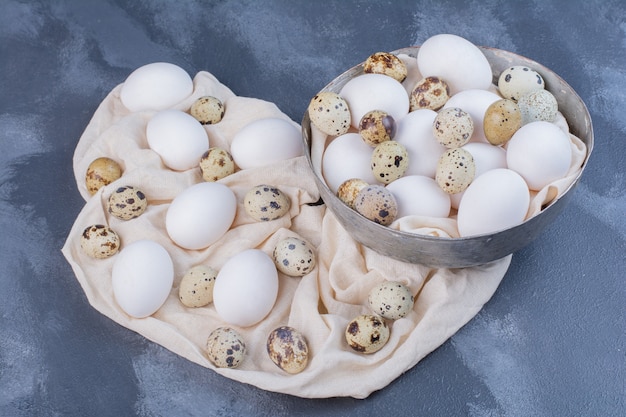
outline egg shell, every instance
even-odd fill
[[[436,111],[443,107],[450,97],[450,91],[449,87],[445,81],[438,77],[432,76],[428,77],[425,77],[418,81],[410,93],[410,112],[421,109],[428,109]]]
[[[394,196],[397,203],[397,218],[413,215],[444,218],[449,217],[451,205],[450,195],[441,189],[434,179],[425,176],[415,175],[402,177],[390,183],[386,187]]]
[[[294,328],[287,326],[282,326],[275,329],[269,334],[266,345],[266,349],[269,356],[273,363],[286,372],[290,374],[296,374],[301,372],[307,367],[309,352],[308,345],[306,339],[301,332]]]
[[[433,122],[438,113],[432,110],[423,109],[411,112],[397,122],[397,131],[394,140],[401,144],[406,148],[410,163],[404,175],[421,175],[434,178],[439,159],[446,148],[437,141],[433,134]]]
[[[502,71],[498,79],[498,88],[501,95],[505,98],[516,101],[523,95],[527,93],[545,88],[545,83],[542,76],[536,71],[526,66],[512,66]]]
[[[316,258],[315,249],[305,240],[294,237],[289,237],[278,242],[273,251],[273,259],[278,271],[293,277],[298,277],[303,276],[309,273],[315,268],[316,262]]]
[[[352,178],[343,182],[338,188],[337,193],[336,193],[339,199],[351,208],[354,209],[354,204],[359,191],[370,184],[358,178]]]
[[[141,190],[131,186],[123,186],[115,189],[109,197],[107,201],[107,211],[116,218],[123,220],[129,220],[137,217],[144,213],[147,207],[148,203],[146,196]]]
[[[355,351],[366,354],[372,354],[382,349],[389,340],[390,332],[389,328],[384,320],[380,317],[376,315],[372,315],[364,314],[357,317],[350,321],[345,330],[345,337],[348,344]]]
[[[445,104],[443,108],[455,107],[460,108],[469,113],[472,118],[475,128],[469,142],[483,142],[488,143],[482,128],[484,121],[484,116],[487,108],[494,102],[502,98],[493,92],[485,90],[480,90],[472,89],[463,91],[453,95]]]
[[[90,195],[94,195],[99,189],[113,182],[122,176],[122,167],[114,160],[107,157],[100,157],[91,162],[86,172],[85,178],[86,188]]]
[[[247,169],[260,167],[303,155],[303,149],[301,139],[301,131],[293,122],[278,118],[264,118],[252,122],[246,125],[235,134],[231,143],[230,152],[237,166],[242,169]]]
[[[377,181],[384,184],[388,184],[393,181],[403,176],[407,169],[410,162],[406,148],[398,142],[390,140],[377,145],[372,154],[370,166],[373,174]]]
[[[419,70],[423,77],[434,76],[439,77],[445,80],[449,86],[452,95],[460,91],[471,89],[487,89],[491,85],[493,76],[490,64],[480,49],[468,40],[456,35],[448,34],[437,34],[425,40],[418,51],[417,60]]]
[[[199,164],[202,174],[203,180],[210,182],[218,181],[234,173],[236,168],[233,158],[227,150],[217,147],[212,147],[203,154]]]
[[[528,210],[530,199],[530,193],[522,177],[511,169],[495,169],[487,172],[475,179],[465,192],[458,209],[457,222],[459,233],[463,237],[493,233],[516,226],[524,221]]]
[[[493,145],[504,145],[522,125],[522,115],[519,106],[513,101],[509,99],[502,99],[494,102],[486,110],[483,122],[483,129],[487,141]]]
[[[372,73],[385,75],[390,77],[401,83],[406,79],[408,72],[407,68],[403,61],[395,55],[387,52],[376,52],[367,58],[363,65],[363,71],[366,73]]]
[[[125,79],[120,91],[120,99],[126,108],[133,112],[149,110],[162,110],[171,107],[187,98],[193,91],[193,81],[185,70],[174,64],[163,62],[155,62],[137,68]]]
[[[193,185],[185,190],[173,199],[167,211],[165,222],[166,230],[172,241],[183,248],[193,250],[206,248],[219,239],[229,230],[236,215],[237,205],[236,195],[226,186],[220,183],[210,182],[206,182]]]
[[[290,201],[289,196],[276,187],[263,184],[254,187],[247,192],[244,198],[244,207],[247,214],[257,221],[269,221],[278,219],[288,213],[290,208]]]
[[[348,103],[338,94],[334,92],[320,92],[311,99],[308,108],[308,113],[312,124],[325,134],[333,136],[338,136],[348,132],[351,124],[351,117]]]
[[[536,121],[541,121],[552,122],[556,119],[558,110],[558,104],[555,97],[547,90],[538,90],[522,95],[517,101],[521,113],[522,125],[524,125]]]
[[[362,74],[351,79],[344,85],[339,94],[347,101],[350,110],[352,126],[358,129],[358,124],[364,115],[371,110],[380,110],[385,112],[392,116],[394,120],[398,120],[408,113],[409,107],[409,100],[408,95],[403,85],[393,78],[380,74]]]
[[[223,321],[229,324],[242,327],[249,327],[259,322],[268,315],[275,303],[278,293],[278,272],[272,259],[262,251],[257,249],[247,249],[229,258],[219,271],[215,284],[213,294],[213,304],[218,314]]]
[[[169,109],[156,113],[148,122],[146,128],[146,136],[148,144],[161,158],[163,162],[168,168],[178,171],[184,171],[198,166],[200,160],[203,154],[209,147],[209,139],[206,132],[200,123],[192,116],[179,110]]]
[[[372,147],[365,144],[358,133],[347,133],[332,140],[325,149],[322,159],[322,174],[329,188],[333,193],[337,192],[339,186],[345,181],[352,178],[360,178],[369,183],[377,183],[370,169],[371,156],[373,151]]]
[[[85,254],[97,259],[102,259],[110,257],[117,253],[120,247],[120,239],[117,233],[107,225],[96,224],[86,227],[81,236],[80,245]]]
[[[215,97],[209,96],[204,96],[197,99],[192,105],[190,109],[190,114],[203,125],[214,124],[219,123],[222,119],[225,113],[225,107],[221,100]]]
[[[521,175],[531,190],[540,190],[550,183],[564,177],[570,169],[572,155],[570,139],[560,128],[552,123],[541,121],[536,121],[523,126],[513,135],[507,146],[507,166]]]
[[[179,299],[184,306],[193,308],[209,305],[213,300],[213,289],[218,271],[206,265],[196,265],[187,271],[181,280],[179,287]]]
[[[468,113],[457,107],[449,107],[439,111],[433,123],[433,134],[438,141],[447,148],[457,148],[467,143],[473,134],[474,126],[472,118]]]
[[[384,318],[391,320],[396,320],[404,317],[412,310],[414,303],[414,297],[409,288],[400,282],[384,281],[371,289],[368,295],[368,303],[373,312]]]
[[[139,240],[128,245],[118,254],[112,269],[112,285],[114,297],[119,306],[130,316],[138,318],[143,318],[154,314],[165,302],[172,288],[174,274],[173,263],[169,254],[163,246],[151,240]]]
[[[396,130],[396,123],[392,116],[383,111],[377,110],[373,110],[366,113],[359,122],[359,133],[365,142],[366,143],[371,146],[375,146],[383,142],[388,141],[394,138]]]
[[[389,225],[397,218],[397,203],[392,193],[382,185],[369,185],[361,190],[357,196],[355,203],[355,210],[368,219],[385,226]]]
[[[206,350],[208,359],[218,368],[234,368],[238,367],[245,357],[247,349],[243,337],[235,330],[229,327],[219,327],[211,332],[207,339]]]
[[[449,194],[455,194],[464,191],[471,183],[475,177],[475,165],[472,154],[462,148],[456,148],[446,151],[440,158],[435,179],[438,184],[443,190]]]

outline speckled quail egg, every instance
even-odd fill
[[[457,148],[467,143],[470,139],[474,130],[474,124],[471,115],[467,112],[457,107],[449,107],[439,111],[433,122],[433,134],[439,143],[448,148]]]
[[[207,340],[206,349],[208,358],[217,368],[235,368],[244,360],[246,352],[246,346],[242,336],[235,330],[229,327],[220,327],[211,332]]]
[[[179,299],[185,306],[194,308],[205,306],[213,301],[213,290],[218,271],[206,265],[196,265],[187,271],[181,280],[179,287]]]
[[[258,185],[249,190],[246,194],[244,200],[245,211],[249,216],[258,221],[269,221],[277,219],[288,213],[290,206],[290,201],[289,196],[276,187],[269,185]]]
[[[107,209],[110,214],[115,217],[122,220],[129,220],[137,217],[144,213],[147,207],[148,203],[146,196],[141,190],[131,186],[123,186],[117,188],[109,197],[107,204]]]
[[[513,135],[521,126],[521,112],[517,103],[509,99],[502,99],[496,101],[489,106],[485,112],[483,123],[483,128],[487,141],[493,145],[501,145],[509,141]]]
[[[86,227],[81,236],[81,240],[80,244],[83,251],[88,255],[94,258],[101,259],[107,258],[117,253],[120,247],[120,239],[117,233],[109,227],[101,224],[96,224]]]
[[[122,176],[122,168],[117,162],[110,158],[106,157],[102,157],[96,159],[90,163],[86,172],[86,176],[85,178],[87,190],[90,195],[94,195],[100,188],[109,184],[118,179]]]
[[[523,95],[527,93],[545,88],[545,83],[541,75],[537,72],[525,66],[512,66],[503,71],[499,77],[498,82],[498,89],[503,97],[516,101]]]
[[[558,110],[558,104],[555,97],[547,90],[539,90],[522,95],[517,102],[521,113],[522,125],[537,121],[553,122],[556,118]]]
[[[289,276],[297,277],[305,275],[312,271],[316,264],[316,257],[314,248],[305,240],[294,237],[289,237],[278,242],[273,252],[273,259],[276,266],[279,271]]]
[[[390,331],[385,321],[380,317],[376,315],[371,315],[365,314],[357,317],[350,321],[345,331],[345,337],[348,344],[355,351],[366,354],[374,353],[382,349],[389,339]]]
[[[413,308],[414,301],[414,297],[409,288],[400,282],[385,281],[374,287],[370,291],[368,297],[368,303],[373,312],[387,319],[394,320],[405,317]]]
[[[310,119],[314,126],[327,135],[336,136],[342,135],[349,130],[351,122],[351,114],[347,103],[339,94],[332,92],[320,92],[311,99],[308,108],[308,112]]]
[[[235,171],[235,164],[233,158],[229,152],[224,149],[217,147],[212,147],[202,155],[199,165],[201,170],[204,181],[210,182],[214,182],[234,173]]]
[[[470,185],[474,178],[475,174],[475,163],[473,157],[470,152],[462,148],[454,148],[443,153],[438,162],[435,179],[440,187],[449,194],[456,194],[465,190]]]
[[[450,97],[450,91],[449,87],[445,81],[438,77],[430,76],[431,77],[426,77],[417,82],[410,94],[410,111],[413,111],[421,109],[428,109],[436,111],[443,107]]]
[[[297,374],[304,370],[307,366],[309,353],[307,341],[300,331],[288,326],[281,326],[272,331],[269,335],[267,340],[266,347],[267,352],[271,360],[275,364],[281,369],[290,374]]]
[[[391,77],[399,82],[403,82],[406,79],[408,72],[407,68],[403,61],[393,54],[386,52],[376,52],[368,57],[364,63],[363,70],[366,73],[373,73],[386,75]]]
[[[375,147],[371,157],[371,169],[375,179],[381,183],[388,184],[404,175],[409,165],[409,157],[406,148],[400,143],[396,141],[387,141],[381,143]]]
[[[355,210],[368,219],[385,226],[391,225],[397,216],[397,203],[394,196],[388,189],[381,185],[369,185],[361,190],[357,196],[355,203]]]
[[[373,110],[364,114],[359,123],[358,130],[364,142],[371,146],[375,146],[383,142],[388,141],[394,138],[396,130],[396,123],[393,117],[388,114],[387,112],[379,110]]]
[[[347,180],[340,184],[337,190],[337,195],[340,200],[354,210],[354,204],[357,196],[360,191],[365,187],[369,185],[366,181],[358,178],[352,178]]]
[[[190,114],[203,125],[220,123],[225,113],[225,107],[221,100],[215,97],[209,96],[205,96],[197,99],[192,105],[190,110]]]

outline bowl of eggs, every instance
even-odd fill
[[[512,52],[476,45],[457,35],[440,34],[427,39],[423,44],[390,52],[377,52],[333,80],[312,98],[301,122],[305,153],[323,201],[345,230],[358,242],[379,253],[402,261],[435,267],[458,268],[481,265],[500,259],[525,247],[535,239],[553,222],[569,201],[592,152],[594,139],[591,118],[583,100],[561,77],[541,64]]]

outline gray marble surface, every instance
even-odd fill
[[[0,416],[197,416],[307,415],[364,416],[397,415],[458,416],[626,416],[626,221],[626,93],[626,7],[622,0],[572,1],[332,1],[31,1],[1,0],[0,5],[0,285]],[[309,400],[263,391],[225,378],[189,362],[100,315],[90,305],[59,249],[83,203],[73,180],[71,161],[74,147],[100,101],[134,69],[149,62],[166,61],[180,65],[191,74],[206,69],[239,95],[271,100],[293,119],[299,122],[311,96],[339,73],[364,60],[370,53],[418,44],[436,33],[456,33],[477,44],[506,49],[534,59],[560,74],[582,96],[592,115],[596,141],[592,158],[569,206],[537,241],[514,255],[512,264],[496,294],[477,316],[447,342],[384,389],[363,400],[348,398]]]

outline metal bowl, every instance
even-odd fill
[[[500,259],[525,247],[541,234],[544,229],[557,217],[569,201],[587,163],[592,151],[594,141],[591,118],[585,104],[573,89],[554,72],[534,61],[507,51],[485,47],[480,47],[491,65],[496,85],[501,71],[513,65],[525,65],[539,72],[545,80],[546,88],[556,97],[560,111],[565,116],[570,128],[570,132],[582,140],[587,146],[587,153],[581,170],[570,186],[538,214],[519,225],[496,233],[457,238],[438,237],[399,231],[381,225],[367,219],[346,205],[329,189],[317,167],[321,167],[321,160],[313,161],[311,126],[308,112],[305,113],[301,124],[306,157],[312,170],[322,199],[348,233],[357,241],[379,253],[402,261],[434,267],[456,268],[476,266]],[[351,79],[363,73],[363,67],[361,63],[340,75],[321,90],[339,93],[343,86]],[[391,53],[417,57],[419,46],[398,49]]]

